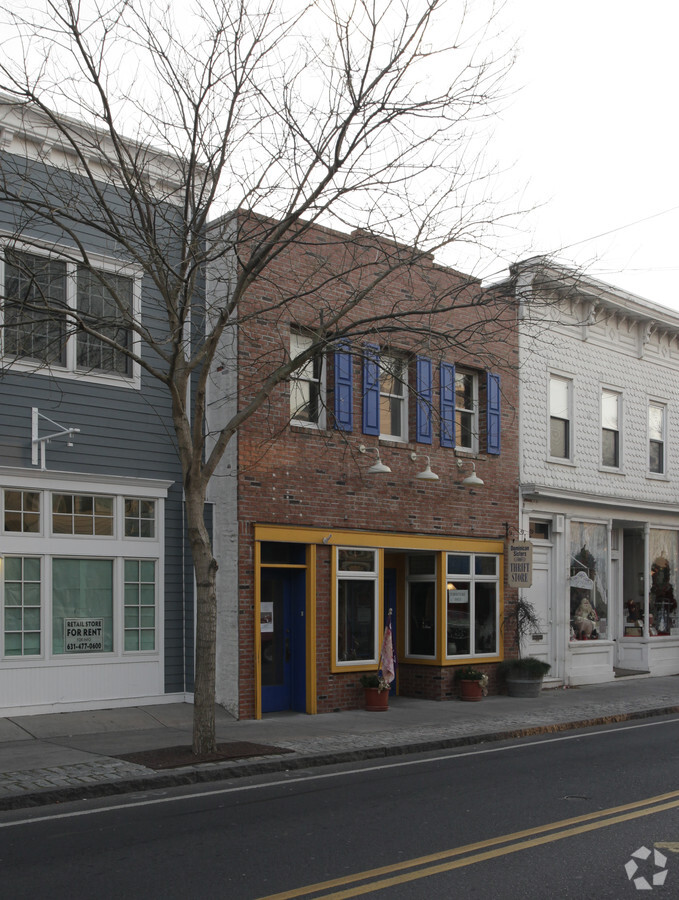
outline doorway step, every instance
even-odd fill
[[[614,667],[614,678],[621,678],[644,677],[651,675],[649,670],[638,670]]]

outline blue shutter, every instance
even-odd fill
[[[447,363],[440,363],[440,405],[441,433],[440,442],[442,447],[455,448],[455,365]]]
[[[348,345],[342,345],[342,349],[336,350],[334,356],[334,412],[336,429],[346,431],[352,431],[353,425],[353,364],[352,355],[348,349]]]
[[[430,359],[423,357],[417,357],[416,364],[416,389],[417,393],[416,416],[416,441],[421,443],[432,444],[432,363]]]
[[[379,372],[379,346],[371,344],[365,344],[363,367],[363,433],[371,435],[380,436],[380,395]]]
[[[499,374],[488,372],[487,375],[487,450],[488,454],[500,454],[500,449],[501,401],[500,378]]]

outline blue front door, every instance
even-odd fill
[[[263,568],[261,572],[261,659],[262,712],[270,712],[287,710],[306,711],[305,572],[298,570]]]

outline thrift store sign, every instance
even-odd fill
[[[64,646],[65,652],[90,652],[103,651],[103,618],[72,618],[64,620]]]
[[[508,544],[508,586],[516,588],[529,588],[532,584],[532,556],[533,548],[531,542],[527,541],[515,541]]]

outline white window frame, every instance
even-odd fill
[[[547,407],[547,454],[549,461],[564,464],[572,464],[574,459],[574,383],[572,377],[555,371],[549,371],[548,376]],[[567,444],[567,454],[563,456],[553,456],[552,451],[551,428],[552,419],[567,422],[566,440]],[[551,388],[553,382],[560,382],[565,384],[567,392],[567,418],[552,415],[552,407]]]
[[[408,438],[408,364],[405,358],[392,354],[380,354],[378,366],[379,401],[380,432],[379,439],[384,440],[406,442]],[[390,404],[394,399],[400,403],[401,419],[401,430],[399,434],[383,431],[382,401],[384,397]],[[382,375],[383,371],[396,378],[402,385],[402,394],[396,394],[382,390]],[[397,364],[401,371],[401,376],[396,376],[389,366],[393,363]]]
[[[649,478],[666,478],[668,470],[668,443],[667,439],[668,429],[668,406],[667,402],[649,398],[647,406],[647,474]],[[662,444],[662,470],[657,472],[651,469],[651,455],[650,451],[652,438],[651,433],[650,413],[652,409],[658,409],[662,411],[662,435],[660,443]]]
[[[378,663],[381,632],[379,615],[380,607],[379,595],[380,565],[381,554],[377,548],[369,547],[337,546],[335,550],[335,593],[333,605],[333,614],[335,622],[335,645],[333,649],[334,661],[336,669],[350,668],[354,669],[367,668]],[[361,580],[373,582],[373,615],[374,619],[373,652],[373,657],[369,659],[357,659],[339,660],[339,634],[340,630],[339,601],[339,584],[340,580],[351,581]],[[360,571],[340,570],[339,563],[340,551],[353,551],[368,551],[373,553],[373,569]]]
[[[82,474],[29,473],[24,470],[7,468],[0,471],[0,491],[19,490],[39,492],[43,519],[40,533],[4,532],[4,516],[0,524],[3,533],[0,556],[0,670],[23,665],[84,665],[109,664],[112,660],[126,658],[162,660],[164,624],[164,504],[170,482],[122,477],[102,481],[98,475]],[[113,561],[113,650],[100,652],[53,653],[52,564],[54,559],[109,560]],[[4,656],[4,557],[41,558],[41,655]],[[124,575],[125,560],[153,561],[155,565],[155,650],[124,650],[125,633],[124,612],[125,608]],[[52,493],[110,496],[114,497],[114,534],[110,536],[51,534]],[[142,539],[125,537],[125,511],[124,502],[126,498],[154,500],[156,516],[155,538]]]
[[[324,355],[319,352],[299,369],[290,374],[290,418],[291,424],[302,427],[314,429],[324,429],[326,412],[326,367]],[[318,413],[316,422],[295,418],[292,407],[293,389],[294,382],[298,382],[315,386],[318,393]],[[294,359],[293,353],[298,355],[313,344],[313,338],[305,334],[303,330],[293,326],[290,330],[290,356]],[[318,378],[312,374],[316,364],[320,365],[320,372]],[[297,348],[293,348],[293,339],[298,342]]]
[[[610,471],[618,471],[622,470],[623,466],[622,462],[623,458],[623,423],[622,419],[623,415],[622,391],[613,387],[605,385],[601,385],[600,394],[600,466],[603,470]],[[610,465],[605,462],[603,457],[604,449],[604,431],[610,431],[617,434],[617,464]],[[604,422],[604,399],[606,395],[615,398],[616,406],[616,417],[617,427],[614,429],[606,428]]]
[[[479,380],[478,373],[464,368],[455,366],[455,441],[456,449],[477,454],[479,450]],[[470,378],[472,382],[472,408],[460,407],[457,402],[457,383],[459,378]],[[458,418],[462,414],[471,416],[471,445],[466,445],[461,442],[462,429]]]
[[[0,356],[1,366],[12,371],[39,374],[55,377],[139,389],[141,384],[141,368],[134,360],[130,360],[131,375],[77,367],[77,333],[69,334],[65,340],[65,365],[4,355],[4,314],[3,305],[0,301]],[[83,263],[74,256],[74,252],[60,246],[12,240],[11,250],[64,262],[66,266],[66,309],[77,310],[77,267]],[[134,322],[141,322],[141,271],[138,266],[124,265],[110,257],[91,252],[88,256],[88,267],[106,273],[132,279],[132,301]],[[5,296],[5,269],[4,252],[7,242],[0,244],[0,298]],[[130,328],[131,352],[139,357],[141,349],[141,340],[136,330]]]
[[[463,580],[469,583],[470,592],[469,599],[469,654],[448,654],[448,648],[447,631],[448,627],[448,605],[446,596],[445,614],[446,642],[446,660],[467,660],[491,658],[498,658],[500,654],[501,642],[500,619],[501,593],[500,566],[500,558],[499,554],[480,551],[452,551],[446,553],[445,559],[446,575],[446,584],[451,583],[453,579]],[[496,646],[494,651],[475,651],[476,599],[476,585],[482,583],[487,584],[492,582],[495,586],[495,621],[494,625]],[[458,574],[448,573],[448,561],[450,557],[469,557],[470,574]],[[495,575],[480,575],[475,572],[476,557],[491,557],[495,559]]]

